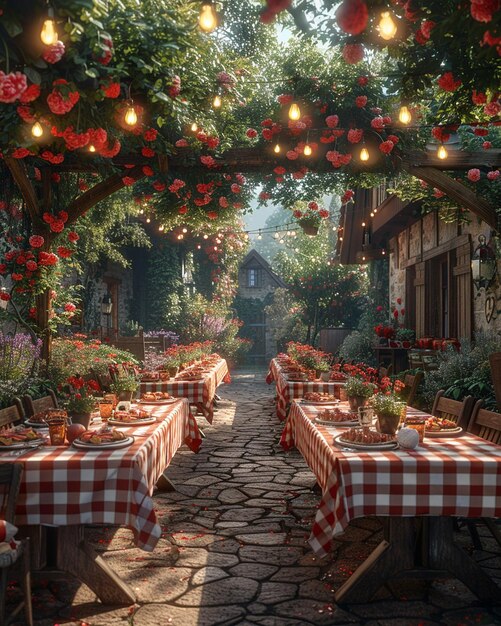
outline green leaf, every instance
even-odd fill
[[[36,83],[34,84],[40,85],[41,81],[41,75],[37,71],[30,67],[24,67],[24,72],[31,82]]]
[[[20,22],[15,18],[11,16],[4,16],[1,21],[3,26],[12,39],[23,32],[23,28]]]
[[[99,76],[99,72],[94,68],[89,68],[85,70],[85,74],[93,78],[97,78]]]

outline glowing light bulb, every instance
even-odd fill
[[[278,154],[279,152],[280,154],[281,149],[280,144],[277,143],[274,148],[274,152]]]
[[[388,41],[394,38],[397,32],[397,25],[393,19],[391,13],[386,11],[381,13],[381,17],[378,26],[379,36],[385,40]]]
[[[90,151],[88,152],[95,153],[96,151],[96,149],[94,145],[92,144],[90,144],[88,150]]]
[[[150,223],[151,221],[152,220],[148,217],[147,216],[146,223]]]
[[[361,161],[368,161],[370,157],[369,153],[366,147],[364,146],[360,152],[360,156],[359,157]]]
[[[373,213],[375,212],[371,211],[370,216],[372,218],[373,218],[375,214]]]
[[[178,240],[182,240],[184,237],[184,235],[183,234],[179,234],[177,237]]]
[[[45,20],[40,34],[41,41],[47,46],[56,44],[59,38],[53,18],[53,10],[49,9],[48,15],[48,19]]]
[[[448,157],[448,153],[446,149],[443,145],[440,145],[437,151],[437,157],[442,160],[446,159]]]
[[[217,245],[216,247],[215,245],[213,249],[215,250],[213,251],[215,251],[219,250],[218,249]]]
[[[291,236],[293,237],[296,237],[296,232],[295,230],[291,232]]]
[[[134,126],[136,125],[138,120],[136,112],[132,104],[129,104],[125,113],[124,118],[125,123],[129,126]]]
[[[140,215],[143,215],[144,213],[144,209],[140,209],[139,212]]]
[[[401,123],[406,125],[410,123],[412,119],[411,113],[410,112],[407,106],[404,105],[400,107],[398,118]]]
[[[277,232],[274,233],[274,238],[277,239],[279,238],[279,233]]]
[[[284,239],[283,238],[279,240],[280,245],[281,244],[284,244]]]
[[[257,237],[258,240],[262,240],[262,235],[260,232]]]
[[[363,221],[361,225],[363,226],[361,227],[365,227],[366,225],[365,221]]]
[[[299,248],[295,248],[295,252],[298,253],[299,252]]]
[[[342,241],[343,241],[343,237],[339,237],[339,240]]]
[[[40,138],[43,134],[43,128],[39,122],[38,121],[33,124],[31,131],[32,136],[36,138]]]
[[[212,4],[208,3],[203,3],[201,11],[199,18],[199,25],[202,30],[207,33],[213,32],[217,26],[217,17],[216,13]]]
[[[159,231],[163,231],[164,229],[164,225],[160,225],[158,228]]]
[[[213,103],[213,107],[216,108],[220,108],[222,103],[221,98],[218,94],[214,98]]]
[[[383,256],[384,254],[385,256],[386,252],[383,248],[382,253]]]
[[[198,126],[196,122],[193,122],[191,126],[191,130],[192,132],[196,132],[198,130]]]
[[[186,234],[188,232],[186,227],[183,227],[182,232]]]
[[[205,240],[208,239],[208,235],[206,234],[204,234],[203,237]]]
[[[310,145],[309,144],[305,144],[307,145],[304,148],[304,155],[306,156],[310,156],[312,153],[312,149]]]
[[[199,250],[201,249],[201,245],[199,243],[197,246],[198,251]]]
[[[297,103],[292,103],[290,107],[289,112],[288,114],[290,119],[295,121],[299,120],[301,116],[301,112],[299,107]]]

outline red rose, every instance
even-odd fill
[[[45,241],[43,237],[39,235],[32,235],[29,239],[29,243],[31,247],[35,248],[39,248],[43,246]]]
[[[58,41],[54,44],[46,47],[43,53],[43,58],[46,62],[50,64],[54,64],[61,60],[65,52],[65,47],[63,42]]]
[[[155,151],[148,147],[143,147],[141,150],[142,155],[145,157],[149,158],[155,156]]]
[[[31,102],[35,100],[40,96],[41,90],[40,86],[36,84],[32,84],[22,93],[19,99],[21,103],[26,104]]]
[[[493,181],[500,177],[500,171],[498,170],[494,170],[487,173],[487,178],[489,181]]]
[[[72,303],[66,303],[64,306],[64,310],[69,313],[73,313],[75,312],[77,307]]]
[[[379,148],[380,150],[383,154],[390,154],[394,147],[394,143],[392,141],[388,140],[383,142],[379,144]]]
[[[30,260],[26,262],[26,268],[29,272],[33,272],[37,270],[38,268],[37,262]]]
[[[249,128],[248,130],[247,128],[246,135],[247,137],[252,139],[256,137],[257,136],[257,132],[255,129],[251,128]]]
[[[155,141],[157,137],[158,133],[158,131],[154,129],[151,128],[144,132],[143,136],[146,141]]]
[[[101,88],[104,93],[105,97],[113,99],[118,98],[120,95],[121,87],[120,83],[116,82],[110,82],[105,86],[101,86]]]
[[[452,72],[447,72],[439,77],[437,81],[439,87],[445,91],[454,92],[462,83],[461,79],[455,80]]]
[[[361,44],[346,44],[343,48],[342,53],[344,60],[349,64],[356,64],[360,62],[364,57],[364,50]]]
[[[27,90],[27,79],[25,75],[19,72],[14,72],[6,74],[0,70],[0,102],[7,103],[12,103],[19,99],[23,93]]]
[[[367,25],[369,14],[367,6],[363,0],[345,0],[338,8],[336,12],[336,19],[339,26],[344,32],[353,35],[357,35],[364,31]]]
[[[350,129],[347,134],[347,138],[349,142],[354,144],[358,143],[362,140],[363,134],[363,130],[359,129]]]
[[[50,224],[50,230],[53,232],[59,233],[63,231],[64,229],[64,222],[60,219],[54,219]]]
[[[73,252],[72,250],[68,248],[63,246],[59,246],[57,249],[57,254],[62,258],[70,258]]]
[[[123,178],[122,176],[122,181],[125,186],[130,186],[132,185],[137,181],[133,178],[128,176],[124,176]]]
[[[144,175],[149,177],[154,175],[154,170],[149,166],[143,166],[142,169],[142,171]]]
[[[368,100],[367,96],[357,96],[355,100],[356,106],[359,108],[363,108],[367,104],[367,100]]]

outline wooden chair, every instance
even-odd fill
[[[501,414],[490,411],[482,408],[483,401],[479,400],[475,405],[467,427],[467,431],[484,439],[495,444],[501,445]],[[496,521],[490,518],[480,518],[464,520],[470,532],[476,549],[483,549],[476,528],[476,524],[480,522],[486,526],[500,547],[501,547],[501,531]]]
[[[431,414],[434,416],[448,419],[456,423],[457,425],[466,430],[472,414],[475,403],[473,396],[468,396],[461,402],[444,397],[444,389],[437,392],[435,397]]]
[[[0,410],[0,429],[7,428],[18,424],[22,422],[24,417],[24,413],[20,399],[16,399],[15,404]]]
[[[404,390],[402,391],[402,395],[406,401],[409,406],[411,406],[417,392],[419,386],[424,375],[423,372],[417,372],[415,375],[407,374],[404,377],[403,382],[405,386]]]
[[[49,390],[47,396],[33,400],[28,394],[23,397],[23,405],[24,403],[26,417],[30,417],[36,413],[48,410],[54,408],[59,408],[57,397],[53,391]]]
[[[393,368],[392,364],[387,365],[389,366],[380,366],[378,370],[378,376],[380,380],[385,377],[389,377],[391,376],[393,372]]]
[[[0,552],[0,625],[7,626],[24,606],[25,619],[28,626],[33,626],[33,620],[31,600],[30,548],[29,538],[21,540],[15,551]],[[0,518],[14,525],[16,502],[20,486],[23,467],[21,463],[2,463],[0,467]],[[6,592],[10,568],[17,563],[21,564],[22,585],[24,593],[24,598],[5,619]]]

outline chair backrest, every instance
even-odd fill
[[[408,405],[411,406],[417,392],[420,383],[423,377],[423,372],[418,372],[415,374],[405,374],[403,381],[405,385],[405,388],[403,392],[403,395]]]
[[[378,375],[379,379],[383,379],[382,378],[391,376],[393,372],[393,366],[394,365],[390,364],[388,365],[379,367],[378,371]]]
[[[18,424],[23,421],[23,415],[22,406],[19,400],[17,400],[16,404],[13,405],[0,410],[0,429],[12,426]]]
[[[492,380],[498,409],[501,410],[501,352],[489,354],[489,359],[491,370],[491,376]]]
[[[409,350],[408,355],[408,360],[410,369],[424,368],[423,367],[423,363],[422,356],[420,352],[415,350]]]
[[[29,396],[25,395],[23,399],[26,411],[26,416],[29,417],[37,413],[45,411],[54,408],[58,408],[58,401],[53,391],[49,389],[48,395],[34,400]]]
[[[23,469],[22,463],[0,463],[0,518],[14,524],[15,518],[15,514],[16,502],[19,491]]]
[[[501,444],[501,414],[481,408],[482,401],[478,401],[476,404],[469,422],[467,430],[472,433],[486,440],[496,444]]]
[[[475,400],[472,396],[468,396],[462,401],[463,402],[444,397],[444,390],[441,390],[436,394],[431,413],[434,416],[448,419],[454,422],[463,429],[466,429],[469,423],[475,404]]]

